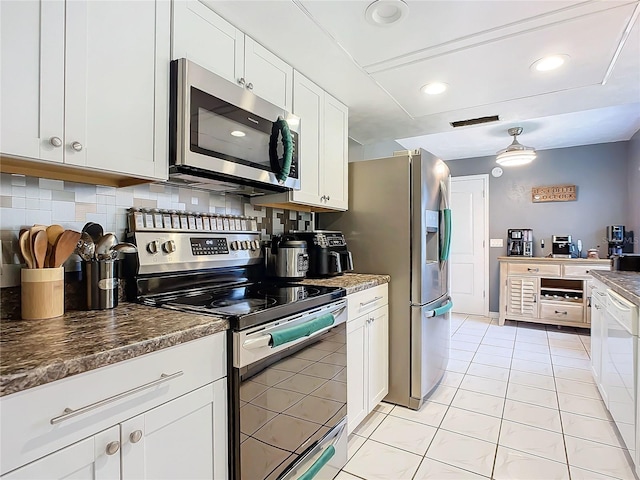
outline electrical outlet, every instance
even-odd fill
[[[496,239],[490,239],[490,247],[498,248],[502,248],[504,246],[502,238],[498,238]]]

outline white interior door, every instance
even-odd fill
[[[475,176],[452,177],[451,184],[452,234],[450,265],[451,285],[451,294],[453,301],[453,311],[460,313],[479,315],[488,315],[489,311],[488,304],[488,175],[473,175]]]

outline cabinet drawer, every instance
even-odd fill
[[[574,322],[581,322],[585,319],[583,315],[584,311],[582,305],[560,304],[551,304],[542,302],[540,308],[540,317],[544,319],[551,319]]]
[[[384,305],[388,304],[388,284],[384,284],[362,291],[347,296],[348,308],[348,321],[352,320],[361,315],[372,311]]]
[[[561,275],[561,268],[560,264],[547,264],[525,263],[510,263],[508,266],[508,272],[511,276],[513,274],[536,275],[559,276]]]
[[[0,475],[105,429],[115,424],[180,396],[226,375],[225,332],[198,339],[44,385],[0,398]],[[64,416],[66,408],[79,412],[76,416]]]
[[[599,264],[583,265],[585,264],[577,265],[567,265],[566,263],[563,267],[563,275],[569,277],[583,277],[590,278],[590,270],[610,270],[610,265]]]

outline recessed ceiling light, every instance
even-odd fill
[[[447,83],[437,82],[432,82],[421,87],[421,91],[426,94],[431,95],[437,95],[442,93],[446,91],[448,87]]]
[[[558,68],[568,61],[569,57],[568,55],[561,54],[557,54],[544,57],[538,60],[531,65],[531,69],[537,71],[543,72],[553,70]]]
[[[403,0],[377,0],[368,6],[365,12],[365,16],[368,22],[377,26],[388,26],[396,23],[402,20],[408,13],[408,6]]]
[[[236,130],[231,132],[231,135],[235,137],[244,137],[246,134],[244,132]]]

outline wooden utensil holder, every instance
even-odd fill
[[[64,314],[64,267],[57,268],[31,269],[22,269],[21,272],[21,313],[22,319],[29,320],[54,318]]]

